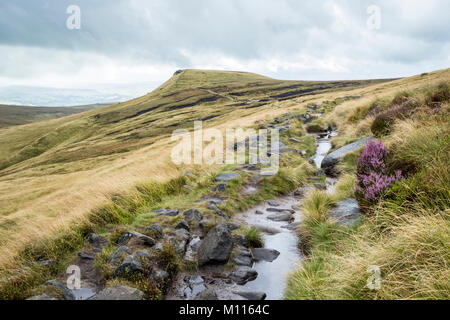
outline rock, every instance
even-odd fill
[[[159,209],[153,210],[153,212],[157,213],[157,214],[169,216],[177,216],[180,212],[179,210],[173,209],[166,209],[163,208]]]
[[[187,245],[190,239],[190,234],[186,229],[182,228],[180,229],[176,229],[174,233],[174,235],[170,240],[174,245],[176,253],[180,255],[184,255],[186,251]]]
[[[119,277],[130,276],[138,273],[142,273],[144,272],[144,268],[142,264],[141,257],[142,256],[138,255],[134,254],[135,255],[130,255],[126,257],[122,263],[116,268],[113,274],[113,277]]]
[[[49,260],[42,260],[35,262],[39,265],[45,267],[51,267],[56,265],[56,261],[51,259],[47,259]]]
[[[188,231],[190,230],[190,228],[188,224],[185,220],[181,220],[175,227],[175,229],[184,229]]]
[[[359,222],[361,214],[360,213],[359,205],[356,199],[352,198],[348,198],[339,202],[336,207],[332,209],[329,215],[331,219],[335,220],[338,225],[346,226],[350,226],[355,224]]]
[[[144,231],[149,231],[153,233],[155,237],[155,238],[159,239],[163,238],[164,234],[162,227],[157,223],[154,224],[150,226],[145,227]]]
[[[316,189],[321,190],[326,190],[327,186],[326,188],[326,184],[322,183],[313,183],[313,185]]]
[[[260,215],[264,214],[263,213],[262,211],[258,210],[257,211],[256,209],[255,214]]]
[[[241,296],[247,299],[248,300],[264,300],[266,297],[266,293],[262,292],[258,292],[242,291],[233,291],[233,293]]]
[[[295,213],[295,210],[286,208],[267,208],[266,211],[271,212],[286,212]]]
[[[255,260],[259,261],[261,260],[271,262],[273,261],[279,256],[280,252],[274,249],[260,248],[253,248],[252,251],[253,256]]]
[[[277,234],[281,232],[279,229],[272,227],[264,225],[255,225],[255,229],[256,228],[262,232],[263,232],[267,234],[272,235]]]
[[[203,218],[203,216],[199,210],[195,209],[189,209],[183,213],[183,217],[184,216],[186,221],[189,223],[193,221],[201,221]]]
[[[237,234],[235,235],[233,235],[232,238],[233,243],[237,246],[242,246],[240,247],[248,248],[249,247],[249,243],[247,238],[245,235],[241,235]]]
[[[216,292],[213,288],[208,288],[197,294],[197,295],[194,300],[205,300],[203,301],[212,300],[219,300]]]
[[[138,289],[126,286],[113,286],[104,289],[90,299],[93,300],[144,300],[144,293]]]
[[[294,230],[298,228],[301,224],[301,222],[296,222],[294,223],[290,223],[292,224],[285,225],[280,228],[282,228],[290,230]]]
[[[294,219],[293,215],[289,212],[285,211],[287,212],[282,212],[274,214],[267,216],[268,219],[275,221],[290,221]]]
[[[81,288],[79,289],[75,289],[71,290],[75,298],[74,300],[87,300],[94,296],[96,293],[95,291],[90,288]]]
[[[138,244],[146,245],[151,247],[152,246],[156,243],[155,239],[135,231],[130,231],[123,233],[117,242],[120,245],[124,245],[128,243],[130,239],[135,238],[138,242]]]
[[[27,300],[57,300],[57,299],[46,294],[43,294],[34,296],[31,297],[26,299]]]
[[[230,218],[218,208],[217,207],[214,203],[212,203],[206,207],[207,209],[215,211],[216,214],[223,218],[228,219]]]
[[[87,241],[91,244],[94,244],[100,242],[101,238],[101,237],[94,233],[89,233],[86,237]]]
[[[94,260],[95,258],[94,256],[86,252],[79,252],[78,255],[81,259]]]
[[[212,192],[225,192],[226,190],[226,184],[220,183],[222,184],[219,184],[211,189]]]
[[[295,196],[299,197],[304,196],[305,192],[305,189],[304,188],[300,188],[294,191],[294,196]]]
[[[255,280],[258,274],[256,270],[249,267],[243,266],[241,266],[230,274],[230,279],[239,285],[243,285],[249,281]]]
[[[209,231],[206,237],[202,241],[198,250],[198,265],[201,266],[208,264],[222,263],[222,264],[227,262],[230,256],[232,248],[232,237],[230,232],[226,224],[218,224]]]
[[[374,137],[370,137],[364,138],[340,148],[327,155],[323,160],[321,164],[321,167],[327,175],[331,176],[335,176],[337,173],[335,167],[344,156],[349,153],[357,150],[365,146],[368,141]]]
[[[126,246],[120,246],[119,248],[114,251],[114,252],[110,257],[108,261],[109,264],[114,265],[118,265],[121,261],[127,254],[131,254],[131,250]]]
[[[61,290],[65,299],[68,300],[75,300],[75,297],[71,290],[70,290],[67,288],[61,283],[55,279],[51,280],[49,280],[44,283],[44,285],[49,286],[53,286]]]
[[[242,176],[238,173],[232,172],[230,173],[225,173],[218,176],[217,176],[215,180],[218,181],[231,181],[231,180],[240,178]]]
[[[252,254],[249,250],[242,248],[239,249],[238,248],[233,257],[233,262],[240,266],[246,266],[251,267],[253,264],[253,258]]]
[[[233,222],[229,222],[226,224],[229,230],[232,231],[236,230],[240,228],[240,225],[237,223]]]
[[[168,272],[159,268],[154,268],[150,276],[154,283],[158,285],[164,285],[169,280],[170,276]]]
[[[281,204],[273,200],[269,200],[268,203],[269,206],[275,207],[279,207],[280,205]]]

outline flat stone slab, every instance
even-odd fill
[[[360,212],[359,205],[356,199],[352,198],[348,198],[339,202],[336,207],[331,210],[330,214],[330,218],[336,221],[337,225],[347,226],[351,226],[359,222],[361,214]]]
[[[240,178],[241,176],[240,174],[235,172],[230,172],[232,173],[227,173],[221,174],[214,179],[217,181],[231,181],[231,180]]]
[[[274,221],[290,221],[294,219],[293,215],[289,212],[285,211],[287,212],[281,212],[269,215],[267,218]]]
[[[347,154],[357,150],[361,148],[366,145],[369,140],[375,138],[372,136],[370,137],[364,138],[342,147],[332,152],[325,157],[322,162],[321,165],[327,175],[335,175],[333,170],[337,163]]]
[[[126,286],[113,286],[104,289],[90,299],[93,300],[143,300],[144,296],[144,293],[138,289]]]
[[[280,254],[280,252],[274,249],[260,248],[253,248],[252,251],[253,256],[255,260],[262,261],[260,260],[271,262],[275,260]]]

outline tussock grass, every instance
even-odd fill
[[[261,231],[259,230],[255,227],[249,227],[251,228],[247,228],[244,232],[244,234],[249,242],[249,245],[254,248],[259,248],[264,246],[264,240]]]

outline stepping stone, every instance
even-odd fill
[[[256,209],[255,214],[259,215],[263,215],[263,212],[259,210],[257,210]]]
[[[279,207],[280,205],[281,204],[273,200],[269,200],[268,202],[268,206],[269,205],[273,207]]]
[[[265,261],[272,262],[280,255],[280,252],[274,249],[260,248],[253,248],[252,251],[253,256],[255,260],[259,261],[261,260]]]
[[[266,211],[269,212],[284,212],[286,211],[291,213],[295,213],[295,210],[291,209],[281,208],[267,208]]]
[[[257,278],[258,273],[257,272],[257,271],[249,267],[244,266],[243,265],[229,275],[230,279],[239,285],[242,285]]]
[[[289,212],[285,212],[283,213],[278,213],[270,215],[267,218],[274,221],[290,221],[294,219],[293,215]]]

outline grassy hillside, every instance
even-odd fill
[[[21,125],[41,121],[64,117],[70,115],[98,108],[109,106],[110,104],[103,104],[95,104],[82,106],[64,107],[46,107],[24,106],[0,105],[0,128],[3,128],[16,125]]]
[[[214,127],[224,131],[226,127],[254,126],[256,121],[270,119],[293,110],[300,110],[310,103],[320,103],[326,101],[338,101],[346,106],[371,100],[374,96],[391,94],[399,90],[408,88],[412,89],[449,78],[449,70],[431,73],[427,75],[392,81],[383,80],[318,82],[300,81],[281,81],[247,73],[186,70],[178,73],[156,90],[142,97],[123,103],[62,118],[0,130],[0,240],[3,244],[0,250],[0,266],[17,265],[17,254],[32,241],[36,243],[69,228],[75,221],[84,221],[87,214],[107,204],[118,194],[123,194],[140,184],[150,182],[167,183],[182,176],[188,167],[176,167],[170,160],[171,143],[170,134],[177,128],[192,128],[194,120],[204,120],[204,127]],[[201,172],[206,175],[217,167],[203,167]]]
[[[450,134],[450,83],[449,70],[408,78],[404,83],[414,86],[401,85],[392,90],[381,90],[366,99],[344,103],[336,108],[327,118],[338,126],[340,135],[333,140],[337,147],[365,136],[374,134],[389,150],[386,165],[387,170],[401,170],[402,178],[382,193],[378,198],[370,200],[359,199],[365,210],[361,223],[353,228],[338,226],[328,216],[334,204],[346,198],[354,196],[358,152],[348,155],[340,165],[341,176],[333,194],[317,191],[311,192],[303,202],[304,220],[298,232],[309,254],[308,258],[301,268],[290,276],[288,288],[285,295],[287,299],[450,299],[450,201]],[[365,284],[371,274],[367,269],[373,264],[381,269],[381,286],[379,290],[371,290]]]

